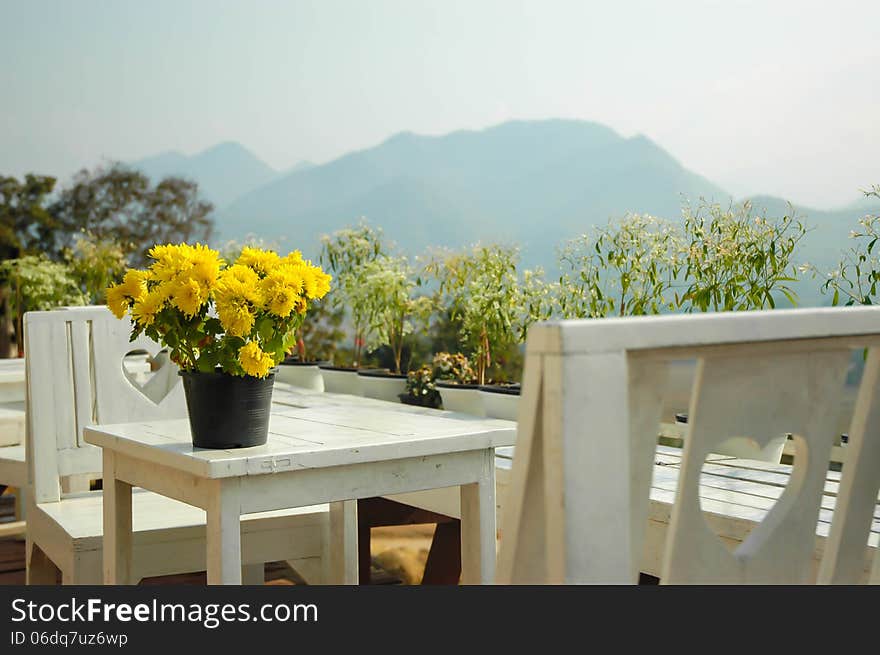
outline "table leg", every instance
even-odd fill
[[[132,518],[131,485],[115,478],[115,454],[106,448],[103,453],[103,524],[104,528],[103,553],[104,583],[108,585],[123,585],[132,584],[131,575],[132,545]]]
[[[218,481],[214,492],[211,496],[207,510],[207,584],[212,585],[240,585],[242,581],[241,532],[240,520],[241,510],[238,478]]]
[[[496,551],[495,486],[494,449],[488,449],[482,453],[483,462],[479,482],[461,485],[461,530],[462,584],[491,584],[494,578]]]
[[[357,585],[359,581],[358,548],[358,533],[357,500],[349,500],[330,503],[329,528],[329,535],[325,546],[326,572],[325,580],[330,584]]]

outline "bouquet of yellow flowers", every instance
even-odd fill
[[[119,319],[130,313],[133,339],[142,333],[170,349],[170,357],[185,371],[215,372],[218,368],[229,375],[265,378],[295,344],[295,332],[300,327],[311,302],[321,298],[329,292],[331,277],[295,251],[283,257],[272,251],[245,247],[236,262],[228,266],[217,253],[203,244],[155,245],[148,253],[152,262],[146,270],[129,269],[121,282],[107,289],[107,305]]]

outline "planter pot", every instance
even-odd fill
[[[358,375],[358,369],[341,367],[325,366],[319,366],[323,382],[324,392],[354,395],[361,395],[360,388],[360,381]]]
[[[717,454],[779,464],[782,456],[787,438],[785,434],[768,442],[765,446],[761,447],[756,441],[739,438],[727,439],[712,450]],[[688,413],[676,413],[675,418],[677,424],[688,425]],[[684,439],[688,438],[685,433]]]
[[[441,397],[444,410],[463,413],[481,417],[485,416],[485,412],[483,404],[483,399],[478,385],[469,385],[446,383],[438,381],[436,385]]]
[[[263,379],[248,376],[238,377],[219,372],[209,373],[194,371],[180,371],[183,382],[190,423],[193,445],[200,448],[221,449],[241,448],[262,445],[267,441],[274,372]]]
[[[297,387],[322,392],[324,391],[324,381],[322,373],[319,367],[324,362],[302,362],[298,360],[284,360],[279,366],[275,377],[278,381],[287,383]]]
[[[399,395],[405,393],[407,377],[406,375],[393,374],[383,371],[359,371],[358,375],[360,384],[361,394],[365,397],[392,402],[399,402]]]
[[[515,421],[517,420],[520,394],[520,385],[484,385],[480,387],[480,393],[482,397],[485,414],[487,417]]]

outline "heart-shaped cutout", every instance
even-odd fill
[[[124,376],[131,386],[153,404],[158,405],[168,396],[179,381],[178,368],[170,359],[168,351],[164,349],[152,354],[143,349],[136,349],[126,353],[122,359],[122,369]]]
[[[752,531],[770,515],[790,486],[796,466],[794,459],[790,465],[779,463],[784,446],[788,443],[795,459],[798,454],[798,440],[790,440],[787,435],[781,435],[760,443],[754,438],[736,437],[724,441],[717,450],[726,452],[709,455],[703,465],[700,478],[699,501],[707,525],[729,551],[735,554],[746,544]]]

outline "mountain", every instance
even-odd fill
[[[682,197],[726,201],[730,195],[704,178],[688,170],[644,135],[626,139],[608,127],[589,122],[568,120],[513,121],[480,131],[460,131],[437,137],[400,133],[372,148],[351,153],[325,164],[291,172],[242,196],[217,214],[217,228],[223,238],[241,238],[250,232],[270,240],[281,238],[311,254],[317,251],[319,236],[366,217],[408,252],[417,253],[429,245],[457,247],[481,239],[521,243],[525,263],[552,266],[558,242],[588,230],[593,225],[634,210],[672,218],[679,216]]]
[[[175,151],[167,152],[131,163],[132,167],[141,170],[155,182],[169,175],[182,176],[197,182],[203,197],[211,201],[218,210],[245,193],[268,183],[278,177],[279,173],[263,162],[247,149],[234,141],[219,144],[192,156],[188,156]],[[291,171],[300,170],[295,167]]]

